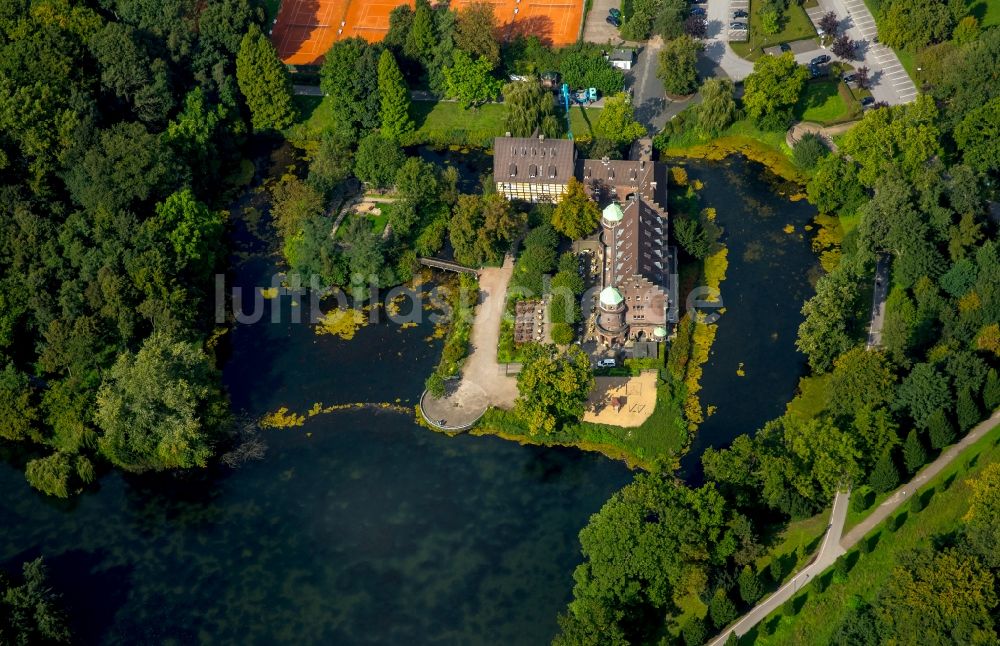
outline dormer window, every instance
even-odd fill
[[[509,173],[510,177],[516,177],[516,164],[512,163],[510,164],[509,165]]]

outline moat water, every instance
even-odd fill
[[[63,594],[77,643],[264,643],[287,642],[345,644],[545,644],[556,633],[556,616],[571,597],[573,567],[580,561],[577,533],[609,497],[633,478],[622,464],[582,451],[524,446],[490,437],[444,437],[417,426],[411,416],[379,408],[321,413],[298,427],[265,430],[266,456],[235,469],[219,466],[184,477],[103,475],[98,486],[69,502],[50,500],[27,487],[18,457],[0,463],[0,567],[10,570],[26,559],[43,554],[51,568],[52,584]],[[686,467],[709,445],[721,445],[777,415],[791,395],[803,362],[794,350],[794,333],[813,260],[799,234],[811,215],[805,202],[793,203],[773,191],[757,165],[734,162],[690,165],[690,175],[705,182],[704,205],[717,207],[730,249],[728,277],[722,288],[726,304],[711,362],[706,366],[702,401],[717,407],[698,435]],[[287,299],[267,302],[263,321],[234,328],[224,375],[235,409],[254,417],[282,406],[303,414],[317,403],[387,402],[413,406],[441,350],[429,322],[405,330],[388,322],[361,328],[351,341],[316,334],[308,325],[291,323]],[[268,285],[273,267],[270,257],[248,244],[233,276],[238,286]],[[280,304],[283,322],[270,323],[270,308]],[[792,236],[781,231],[788,222],[798,227]],[[763,254],[753,254],[755,240],[763,245]],[[747,377],[735,377],[742,360]]]

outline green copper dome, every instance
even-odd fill
[[[600,294],[599,298],[601,306],[610,307],[616,307],[623,302],[623,298],[619,291],[615,288],[610,286],[603,289]]]
[[[603,209],[603,216],[604,220],[614,223],[621,222],[623,219],[623,212],[621,207],[615,202],[613,202]]]
[[[654,336],[658,338],[662,339],[666,338],[667,334],[666,328],[662,327],[656,327],[653,331]]]

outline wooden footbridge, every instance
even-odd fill
[[[428,258],[422,257],[417,260],[422,264],[432,268],[459,273],[466,273],[479,276],[479,269],[471,268],[452,261],[449,261],[436,258]]]

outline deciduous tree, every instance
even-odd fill
[[[693,93],[697,88],[698,74],[696,65],[698,53],[703,49],[703,45],[691,37],[685,34],[667,42],[660,51],[658,60],[657,75],[663,83],[668,94],[679,95],[685,95]]]
[[[647,133],[645,128],[635,120],[633,107],[627,94],[619,93],[605,98],[605,105],[594,125],[594,132],[597,137],[613,142],[618,146],[629,144]]]
[[[496,99],[502,83],[492,76],[493,64],[487,59],[483,57],[474,60],[462,50],[455,50],[453,54],[453,65],[444,70],[445,80],[448,96],[459,100],[464,108],[478,107],[483,104]]]
[[[514,410],[527,425],[532,435],[545,435],[553,433],[564,424],[578,420],[582,414],[584,405],[594,383],[589,357],[579,348],[572,346],[564,352],[552,346],[531,346],[526,352],[522,369],[517,378],[519,394]]]
[[[462,8],[458,13],[457,28],[455,35],[455,43],[458,47],[474,57],[483,57],[495,66],[500,62],[500,48],[496,37],[497,23],[493,5],[486,2],[475,2]]]
[[[597,226],[600,216],[600,212],[596,204],[586,193],[583,184],[573,176],[568,183],[566,193],[553,212],[552,225],[555,229],[570,239],[578,239],[590,234]]]
[[[208,356],[196,345],[173,339],[163,333],[155,333],[146,339],[138,353],[123,352],[106,376],[97,396],[96,422],[102,432],[97,443],[103,455],[120,468],[136,472],[205,466],[227,416],[225,400],[219,387],[218,376]]]
[[[748,116],[760,124],[770,127],[784,124],[790,116],[792,108],[798,101],[809,75],[805,68],[797,64],[790,51],[778,56],[761,56],[754,64],[754,71],[744,81],[744,103]]]
[[[377,133],[373,133],[361,140],[355,158],[355,175],[362,181],[380,189],[384,189],[390,187],[395,179],[398,171],[405,161],[405,156],[397,143]]]

